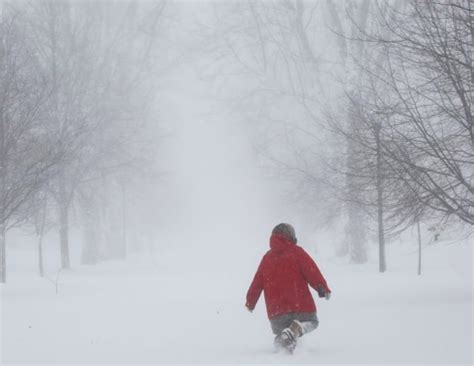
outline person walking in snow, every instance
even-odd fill
[[[272,230],[270,241],[270,249],[262,259],[247,294],[246,306],[249,311],[253,311],[263,290],[268,315],[275,338],[274,342],[277,349],[285,349],[291,354],[296,346],[297,338],[316,329],[319,323],[314,300],[310,292],[309,285],[317,292],[319,297],[329,300],[331,292],[326,281],[315,262],[304,249],[298,246],[294,228],[290,224],[281,223]]]

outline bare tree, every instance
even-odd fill
[[[87,188],[95,181],[96,189],[84,188],[97,195],[107,191],[106,185],[111,183],[110,175],[129,167],[135,157],[130,155],[131,147],[138,141],[135,137],[145,130],[144,124],[154,93],[154,87],[149,76],[153,69],[157,52],[156,41],[160,18],[164,10],[165,2],[146,3],[122,2],[111,2],[100,4],[70,2],[45,1],[27,2],[25,7],[30,18],[30,33],[35,42],[35,50],[41,57],[41,71],[51,95],[50,102],[42,107],[49,115],[47,129],[52,136],[58,136],[59,143],[54,147],[66,157],[60,167],[58,176],[51,185],[54,199],[57,203],[60,235],[61,263],[63,268],[69,268],[69,242],[70,208],[81,185],[85,182]],[[104,245],[111,242],[114,249],[119,243],[114,239],[99,241]],[[98,201],[106,202],[103,193]],[[101,251],[115,250],[103,247]],[[82,208],[86,201],[83,193]],[[106,213],[102,207],[102,216]]]
[[[22,222],[25,218],[21,209],[49,179],[56,174],[55,169],[61,161],[62,155],[56,152],[52,147],[56,141],[48,137],[42,125],[44,118],[41,107],[48,95],[41,86],[43,81],[35,71],[38,66],[38,60],[28,47],[28,42],[23,15],[7,3],[2,3],[1,26],[0,77],[0,209],[0,282],[6,282],[6,240],[5,235],[8,230]]]
[[[373,95],[380,95],[376,100],[366,102],[366,109],[377,112],[383,120],[383,130],[391,139],[381,147],[387,162],[416,196],[418,202],[439,214],[441,218],[454,217],[467,224],[473,224],[474,190],[473,182],[474,148],[472,137],[473,120],[472,115],[473,76],[472,53],[472,1],[443,2],[409,1],[397,17],[397,21],[388,24],[379,17],[375,17],[387,36],[368,35],[365,41],[371,41],[384,56],[383,62],[377,64],[369,62],[361,67],[366,76]]]
[[[351,42],[349,40],[357,37],[360,32],[366,30],[369,13],[370,1],[366,0],[357,2],[351,2],[347,4],[347,11],[341,8],[333,1],[327,1],[327,11],[331,20],[330,26],[337,38],[339,48],[342,71],[345,76],[342,81],[343,85],[347,88],[346,84],[353,85],[357,85],[360,76],[356,71],[353,65],[353,60],[361,57],[364,51],[364,44]],[[345,255],[349,251],[352,262],[357,263],[363,263],[367,261],[366,237],[364,221],[364,211],[356,201],[350,197],[356,197],[358,193],[356,188],[358,183],[354,181],[358,178],[356,172],[359,166],[356,162],[357,156],[357,149],[349,138],[346,143],[347,145],[347,158],[346,162],[348,171],[346,184],[348,191],[347,209],[348,219],[346,230],[346,238],[341,242],[337,252],[340,255]],[[348,114],[343,120],[348,124],[349,128],[355,132],[356,128],[357,118],[354,118],[355,113],[354,108],[348,108]]]

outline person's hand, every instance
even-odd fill
[[[251,313],[253,312],[254,308],[251,308],[249,304],[247,303],[246,302],[245,306],[247,310]]]
[[[329,300],[331,296],[331,292],[326,292],[324,295],[325,299],[328,300]]]

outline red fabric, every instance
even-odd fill
[[[270,249],[262,259],[248,292],[246,305],[249,309],[253,310],[263,290],[269,319],[284,314],[294,312],[316,312],[316,307],[308,285],[317,291],[321,296],[330,291],[325,280],[316,264],[304,250],[283,236],[279,235],[272,235],[270,239]]]

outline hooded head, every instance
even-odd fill
[[[278,225],[272,230],[272,234],[270,240],[270,246],[273,251],[280,252],[285,251],[289,247],[295,245],[297,241],[294,228],[288,224],[283,223]]]
[[[282,236],[296,244],[297,243],[297,239],[295,234],[295,230],[292,225],[291,225],[287,223],[281,223],[274,227],[272,231],[272,235],[278,235]]]

